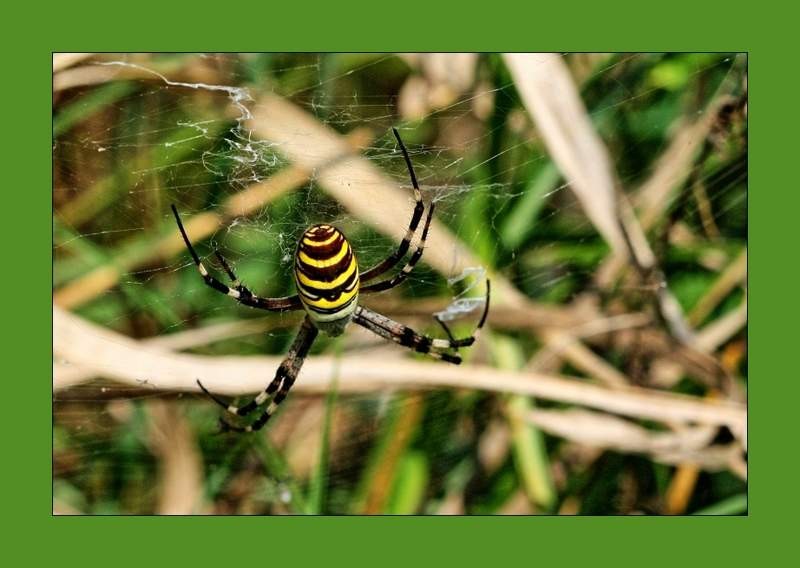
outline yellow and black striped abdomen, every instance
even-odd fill
[[[335,335],[341,332],[356,308],[359,284],[358,266],[354,253],[347,240],[341,232],[330,225],[323,224],[313,226],[306,230],[300,240],[295,257],[295,278],[299,296],[309,315],[322,331]],[[337,322],[342,325],[324,325],[331,322]]]

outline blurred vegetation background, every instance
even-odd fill
[[[53,406],[54,511],[66,514],[214,513],[219,514],[743,514],[747,512],[746,419],[747,60],[744,54],[569,54],[516,62],[497,54],[57,54],[54,59],[53,151],[55,360]],[[333,222],[349,236],[363,268],[391,253],[413,210],[407,172],[389,129],[397,126],[409,149],[427,201],[437,200],[437,226],[421,264],[405,285],[363,303],[434,336],[442,333],[430,315],[485,289],[478,265],[492,277],[494,295],[488,325],[460,368],[431,361],[355,329],[336,341],[320,337],[310,357],[330,365],[305,369],[276,417],[258,435],[219,434],[218,407],[198,394],[193,380],[204,378],[202,361],[230,364],[230,394],[255,393],[270,380],[296,331],[300,316],[252,311],[204,286],[180,241],[168,205],[176,202],[202,257],[218,270],[210,250],[217,246],[252,290],[265,297],[292,294],[291,258],[298,235],[313,222]],[[598,166],[579,151],[602,146],[610,160],[613,187],[604,210],[602,180],[578,174]],[[553,64],[552,97],[543,81],[528,91],[520,85]],[[455,335],[469,335],[480,313],[472,312],[454,322]],[[228,355],[262,363],[255,377],[241,375],[243,362]],[[643,243],[653,261],[624,258]],[[585,119],[598,138],[588,137],[569,113]],[[189,362],[199,374],[183,376],[171,366]],[[570,105],[572,88],[583,105]]]

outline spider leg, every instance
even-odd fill
[[[472,345],[475,341],[486,320],[488,314],[490,293],[490,284],[487,279],[487,291],[483,313],[477,327],[470,337],[458,339],[453,337],[446,325],[440,322],[445,328],[448,339],[433,338],[426,335],[420,334],[407,326],[362,306],[357,307],[353,320],[356,323],[378,335],[421,353],[455,364],[460,364],[462,360],[458,354],[450,353],[446,351]]]
[[[411,348],[418,352],[426,354],[436,359],[440,359],[453,364],[459,364],[463,361],[460,355],[443,352],[431,349],[434,339],[429,337],[420,335],[413,330],[395,321],[390,330],[369,318],[358,312],[354,316],[353,321],[379,336],[403,346]]]
[[[231,281],[233,289],[240,294],[241,302],[249,306],[248,302],[253,302],[256,297],[247,287],[243,285],[226,260],[217,249],[212,249],[218,261],[222,266]]]
[[[285,399],[289,391],[293,385],[302,365],[303,359],[297,361],[289,370],[272,402],[253,423],[245,427],[240,427],[228,424],[229,428],[237,432],[255,432],[260,430],[268,421],[277,409],[278,405]]]
[[[252,307],[269,311],[288,311],[303,308],[298,295],[276,298],[260,298],[239,283],[229,266],[219,253],[215,251],[217,258],[221,260],[224,268],[234,282],[234,288],[229,287],[210,274],[200,259],[189,239],[174,203],[171,207],[184,242],[196,266],[206,285],[233,298],[240,303]]]
[[[413,270],[423,254],[434,210],[434,203],[432,202],[429,207],[424,227],[419,241],[414,252],[402,269],[399,273],[395,274],[392,278],[361,287],[359,293],[371,293],[383,291],[396,287],[404,281]]]
[[[433,315],[435,321],[441,326],[451,343],[456,343],[457,341],[449,328],[445,323],[438,315]],[[457,353],[458,347],[453,348]]]
[[[311,347],[318,334],[318,330],[311,322],[310,318],[306,316],[296,337],[292,344],[286,357],[279,366],[273,379],[262,392],[244,406],[239,407],[227,403],[206,389],[199,380],[197,382],[202,391],[217,404],[226,410],[229,414],[239,417],[248,415],[262,405],[275,393],[274,399],[262,416],[250,426],[244,427],[239,427],[232,424],[223,419],[223,429],[248,432],[260,429],[274,412],[275,408],[285,398],[294,382]]]
[[[214,248],[213,251],[218,260],[227,274],[232,283],[234,287],[238,289],[241,285],[240,281],[226,260],[216,248]]]
[[[406,234],[395,251],[388,257],[381,262],[365,271],[361,272],[360,277],[363,282],[377,277],[383,274],[395,266],[409,250],[411,242],[421,220],[424,208],[422,196],[412,164],[406,148],[397,130],[392,128],[393,133],[403,154],[410,177],[414,191],[415,205],[411,220],[408,228]]]

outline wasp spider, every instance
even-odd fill
[[[226,285],[209,273],[191,244],[176,208],[172,208],[179,229],[188,250],[200,274],[207,285],[247,306],[277,312],[305,309],[306,314],[299,331],[286,357],[277,370],[274,378],[260,394],[243,406],[228,404],[207,390],[198,379],[198,384],[202,391],[231,415],[243,418],[270,402],[255,421],[244,427],[222,420],[223,428],[243,432],[257,431],[264,426],[288,394],[315,339],[320,331],[330,336],[340,336],[351,321],[386,339],[413,350],[453,364],[461,363],[458,348],[472,345],[488,314],[490,286],[487,279],[483,313],[475,331],[471,337],[456,339],[441,319],[435,318],[449,338],[443,339],[423,335],[402,324],[358,304],[358,294],[386,291],[404,282],[422,256],[435,205],[430,202],[419,242],[403,268],[391,278],[370,283],[397,265],[409,250],[424,211],[422,196],[408,153],[397,131],[392,129],[404,157],[414,190],[415,206],[407,232],[397,249],[383,261],[361,273],[353,250],[343,233],[331,225],[321,224],[308,228],[301,238],[295,254],[294,273],[298,295],[278,298],[260,298],[241,283],[223,257],[215,250],[216,257],[232,282],[231,286]]]

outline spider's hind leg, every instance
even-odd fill
[[[458,352],[458,348],[470,346],[474,343],[487,318],[489,308],[490,290],[490,281],[486,281],[487,288],[482,316],[476,328],[470,336],[463,338],[455,338],[449,328],[440,317],[433,316],[446,333],[447,339],[435,338],[418,333],[407,326],[362,306],[357,308],[353,321],[380,336],[395,342],[402,346],[444,361],[455,364],[460,364],[462,359]]]
[[[242,432],[258,431],[264,425],[287,395],[318,333],[317,329],[307,315],[286,357],[279,366],[273,379],[266,388],[248,403],[240,407],[227,403],[211,392],[198,380],[197,384],[203,392],[218,405],[225,409],[227,414],[237,417],[247,416],[267,402],[274,395],[273,399],[266,409],[252,424],[243,427],[232,423],[223,416],[220,420],[221,432],[231,431]]]

